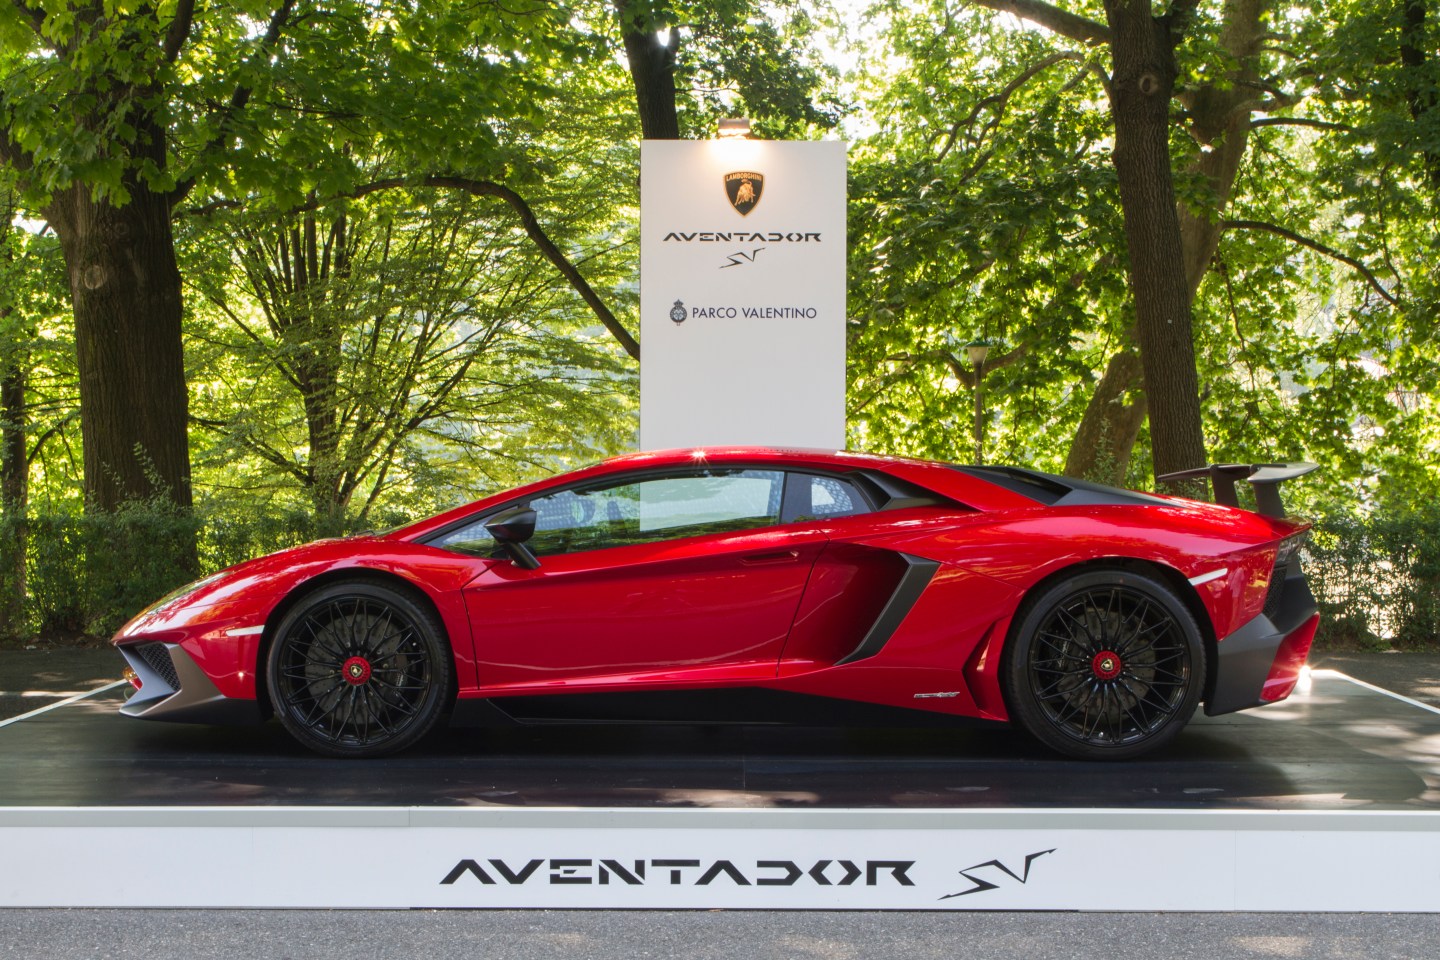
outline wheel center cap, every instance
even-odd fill
[[[342,675],[348,683],[357,686],[367,682],[371,675],[371,667],[369,661],[362,657],[357,656],[347,659],[341,669]]]
[[[1112,651],[1104,650],[1095,655],[1092,661],[1092,671],[1099,680],[1114,680],[1122,671],[1123,665],[1119,656]]]

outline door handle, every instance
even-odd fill
[[[759,565],[785,563],[795,561],[799,556],[799,550],[787,550],[773,551],[745,556],[740,558],[740,562],[747,565]]]

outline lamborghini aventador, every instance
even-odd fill
[[[406,749],[449,720],[512,723],[607,720],[760,723],[1013,722],[1056,751],[1080,758],[1129,758],[1172,742],[1200,703],[1213,715],[1278,701],[1292,691],[1316,630],[1318,613],[1298,560],[1306,525],[1284,517],[1275,485],[1312,468],[1312,464],[1222,465],[1190,472],[1213,481],[1219,504],[1117,489],[1013,467],[963,466],[850,453],[738,448],[636,453],[513,489],[387,533],[319,541],[240,564],[183,588],[138,615],[113,638],[134,689],[121,711],[132,717],[212,723],[259,722],[273,715],[297,741],[322,755],[368,758]],[[1234,485],[1245,478],[1255,487],[1256,512],[1239,508]]]

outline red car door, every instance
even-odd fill
[[[491,694],[615,689],[639,683],[654,687],[773,677],[810,572],[827,538],[817,524],[778,526],[783,472],[760,470],[695,471],[609,483],[605,488],[563,490],[531,502],[540,519],[530,544],[541,564],[531,571],[504,559],[493,560],[465,589],[466,606],[472,622],[481,688]]]

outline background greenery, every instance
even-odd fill
[[[1296,7],[1265,0],[1146,3],[890,0],[868,3],[616,0],[473,5],[453,0],[216,0],[7,0],[0,12],[0,633],[21,642],[105,633],[180,581],[295,542],[390,524],[631,447],[636,439],[638,146],[642,135],[710,136],[718,116],[750,115],[762,136],[850,140],[849,417],[852,449],[971,461],[976,374],[962,347],[978,337],[992,344],[983,373],[986,458],[1151,488],[1154,462],[1110,101],[1118,72],[1099,26],[1129,10],[1178,24],[1168,134],[1186,263],[1204,447],[1210,461],[1314,459],[1325,469],[1289,489],[1290,506],[1318,520],[1310,560],[1331,643],[1432,648],[1440,634],[1440,343],[1440,32],[1434,0],[1328,0]],[[165,243],[173,252],[183,356],[185,468],[178,472],[144,430],[117,446],[96,397],[119,374],[91,358],[96,317],[148,337],[152,308],[86,299],[116,263],[147,273]],[[169,212],[158,240],[123,219],[151,198]]]

